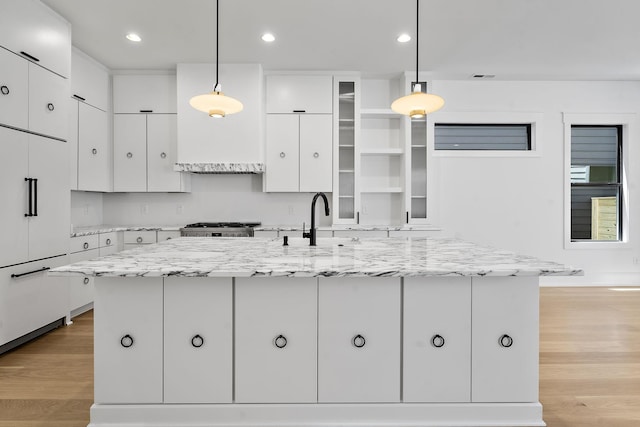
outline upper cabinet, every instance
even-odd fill
[[[243,105],[243,111],[220,118],[211,118],[205,113],[194,109],[188,102],[194,96],[212,92],[215,79],[215,64],[178,64],[177,73],[178,148],[176,160],[180,163],[263,163],[263,77],[261,64],[219,64],[219,80],[224,94],[240,101]]]
[[[307,113],[332,114],[332,110],[333,80],[331,75],[270,75],[266,77],[266,103],[267,113]]]
[[[114,113],[176,113],[176,75],[130,75],[113,75],[113,101]]]
[[[70,77],[71,59],[71,27],[69,23],[38,0],[2,0],[3,11],[0,15],[0,45],[9,50],[65,78]]]
[[[28,99],[29,87],[28,70],[29,66],[28,62],[8,51],[0,48],[0,68],[3,72],[0,76],[0,123],[13,127],[24,129],[28,129]]]
[[[72,54],[71,94],[74,98],[105,111],[109,110],[109,74],[106,68],[79,50],[74,48]]]

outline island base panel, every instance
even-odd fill
[[[528,427],[547,426],[542,419],[542,405],[538,403],[525,403],[409,404],[392,404],[256,404],[184,405],[180,404],[168,405],[116,405],[94,404],[91,408],[91,422],[88,427],[138,427],[142,425],[149,427],[309,427],[487,427]]]

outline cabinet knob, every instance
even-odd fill
[[[129,151],[126,155],[127,158],[132,158],[133,156],[134,155],[130,152]]]
[[[112,242],[111,243],[111,239],[108,238],[107,240],[106,238],[106,242],[105,242],[107,246],[110,246]]]
[[[120,342],[122,346],[123,347],[127,348],[131,347],[134,343],[134,340],[132,336],[128,334],[127,334],[121,338]]]
[[[160,155],[161,158],[164,159],[167,157],[166,153],[164,152],[163,151]]]
[[[50,111],[54,111],[55,107],[53,103],[48,103],[47,105],[47,109]]]
[[[443,347],[445,343],[445,340],[441,335],[437,334],[432,337],[431,342],[434,347],[439,348]]]
[[[359,335],[354,336],[352,340],[352,343],[355,347],[360,348],[364,347],[366,343],[366,341],[364,337],[362,335],[358,334]]]
[[[138,242],[136,243],[141,243],[143,242],[143,238],[141,237],[137,237],[136,241]]]
[[[319,157],[319,153],[318,152],[314,152],[313,156],[314,158],[318,158]]]
[[[283,152],[280,152],[280,156],[281,158],[285,158],[286,156],[287,155]]]
[[[278,335],[274,340],[274,345],[278,348],[282,349],[282,348],[286,347],[287,343],[287,338],[282,335]]]
[[[83,247],[85,250],[89,248],[89,243],[87,242],[86,241],[83,245]]]
[[[8,95],[10,93],[9,88],[5,85],[4,85],[0,87],[0,92],[4,95]]]
[[[500,346],[507,348],[511,347],[513,344],[513,338],[506,334],[505,334],[500,337],[499,342]]]
[[[91,152],[92,152],[92,154],[96,155],[98,151],[96,150],[98,149],[93,148]]]
[[[84,285],[86,285],[89,283],[90,279],[87,277],[85,277],[83,281]]]
[[[193,347],[198,348],[202,347],[204,343],[204,341],[203,337],[198,334],[191,338],[191,343]]]

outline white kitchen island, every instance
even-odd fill
[[[438,426],[544,426],[538,395],[538,277],[542,275],[579,275],[582,270],[456,240],[433,238],[352,240],[335,238],[318,239],[318,246],[309,248],[307,239],[289,239],[290,246],[282,246],[282,239],[248,238],[179,238],[52,270],[51,274],[95,276],[95,402],[91,409],[91,427],[134,427],[356,426],[415,427]]]

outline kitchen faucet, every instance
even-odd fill
[[[316,238],[315,215],[315,205],[318,197],[322,197],[325,207],[325,215],[329,216],[330,211],[328,201],[326,196],[323,192],[319,192],[314,195],[311,206],[311,227],[309,232],[303,232],[303,238],[310,238],[310,246],[316,246]]]

